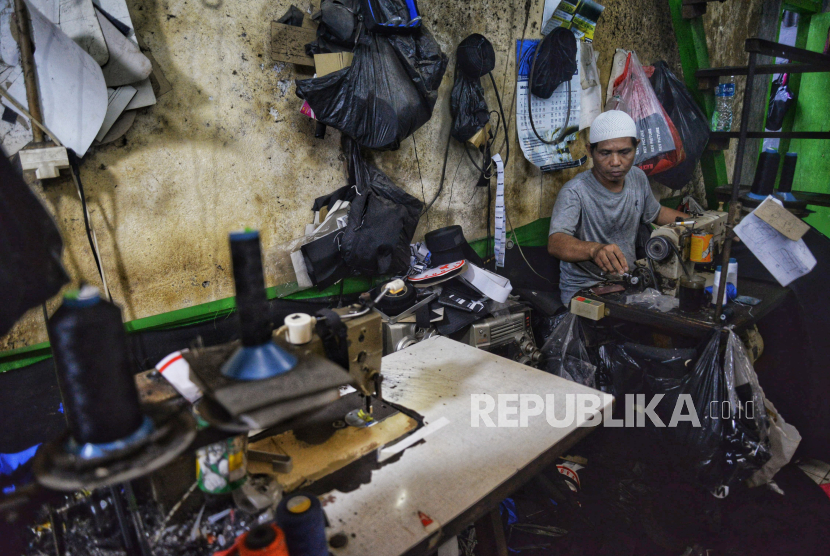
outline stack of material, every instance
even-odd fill
[[[125,0],[78,0],[70,3],[57,0],[23,0],[29,13],[39,94],[44,123],[66,147],[82,157],[94,141],[103,144],[121,137],[130,127],[135,119],[137,109],[155,104],[156,98],[149,77],[153,70],[153,63],[140,50]],[[14,0],[0,0],[0,80],[13,98],[25,108],[29,109],[16,36],[12,35],[10,22],[14,12]],[[14,115],[12,103],[4,99],[4,117],[0,125],[3,148],[7,156],[13,155],[29,141],[31,124]]]

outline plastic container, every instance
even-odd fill
[[[738,265],[736,259],[731,258],[727,271],[727,284],[732,283],[737,291],[737,275]],[[712,299],[711,301],[712,305],[716,304],[722,269],[721,264],[716,267],[712,289]],[[728,299],[727,300],[728,295],[724,295],[722,306],[726,306]]]
[[[727,276],[727,283],[732,283],[737,290],[738,280],[738,261],[734,258],[730,258],[728,267]]]
[[[712,131],[727,132],[731,131],[731,127],[733,119],[733,109],[735,94],[735,76],[729,76],[724,83],[720,83],[715,89],[716,107],[712,117]]]

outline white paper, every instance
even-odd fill
[[[590,127],[595,118],[602,112],[602,103],[601,86],[597,64],[597,55],[594,51],[591,43],[579,41],[580,80],[582,90],[581,99],[581,107],[579,119],[579,129],[582,130]]]
[[[26,0],[27,4],[33,5],[50,21],[59,26],[61,30],[92,57],[100,66],[108,62],[109,54],[108,49],[91,0]]]
[[[796,279],[810,272],[816,266],[816,260],[802,239],[795,241],[789,239],[757,216],[753,212],[746,216],[735,228],[735,232],[764,266],[779,282],[782,286],[786,286]],[[767,198],[779,203],[781,202],[770,196]]]
[[[130,28],[128,35],[129,39],[136,44],[138,44],[134,26],[125,0],[93,0],[93,3],[115,19]],[[136,94],[127,106],[125,110],[132,110],[156,104],[156,98],[149,78],[130,84],[136,88]]]
[[[530,96],[528,75],[530,71],[534,51],[540,40],[526,40],[517,42],[517,60],[519,67],[517,86],[516,117],[519,142],[525,158],[543,171],[550,171],[580,166],[588,160],[586,156],[574,162],[567,143],[574,141],[580,125],[581,101],[582,91],[579,68],[581,64],[577,63],[577,70],[570,82],[570,115],[568,118],[568,83],[562,83],[548,100],[533,96],[532,103],[534,125],[540,136],[549,141],[556,137],[567,120],[566,137],[558,144],[549,145],[540,141],[532,129],[528,113],[528,101]]]
[[[126,37],[102,14],[96,10],[97,16],[108,46],[110,55],[107,63],[102,66],[105,81],[108,87],[116,87],[124,85],[130,85],[148,79],[152,69],[152,65],[149,59],[141,53],[137,44]]]
[[[128,35],[135,43],[135,31],[127,5],[126,0],[92,0],[92,3],[104,11],[113,18],[127,26],[130,30]]]
[[[509,279],[476,266],[468,262],[466,270],[458,276],[465,282],[487,297],[503,304],[512,290],[512,286]]]
[[[545,0],[543,11],[542,23],[540,26],[540,28],[544,29],[547,23],[553,15],[561,2],[561,0]],[[543,32],[543,34],[547,34],[549,31]]]
[[[124,111],[126,106],[135,94],[135,88],[128,85],[114,89],[108,89],[108,105],[105,118],[96,137],[99,141],[104,137],[116,121]]]
[[[495,212],[495,238],[494,251],[497,267],[504,267],[506,235],[505,215],[504,180],[504,165],[499,153],[492,157],[497,169],[497,186]]]
[[[84,155],[101,127],[107,108],[107,92],[100,66],[88,54],[42,14],[30,1],[26,0],[31,18],[35,50],[34,55],[37,74],[41,107],[45,124],[67,148],[71,148],[79,157]],[[0,81],[14,99],[28,110],[25,86],[18,60],[14,60],[18,65],[11,67],[0,66]],[[10,155],[19,149],[20,132],[14,131],[3,136],[3,148]],[[0,30],[3,56],[7,55],[10,41],[17,46],[7,26]],[[6,13],[12,4],[11,0],[0,0],[0,13]],[[27,141],[31,140],[31,131],[26,133]],[[9,63],[4,56],[3,62]]]
[[[132,110],[156,104],[156,98],[152,88],[151,80],[148,78],[131,85],[136,89],[136,94],[128,105],[125,110]]]

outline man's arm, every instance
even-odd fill
[[[626,258],[617,245],[583,241],[564,233],[554,233],[549,236],[548,245],[548,253],[562,261],[575,262],[592,261],[605,272],[621,274],[629,271]]]
[[[663,206],[654,221],[655,224],[659,226],[674,223],[676,218],[688,219],[692,217],[685,213]]]

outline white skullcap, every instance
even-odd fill
[[[590,129],[589,142],[593,144],[608,140],[628,137],[637,138],[637,128],[633,119],[625,112],[618,110],[610,110],[602,113],[594,119]]]

